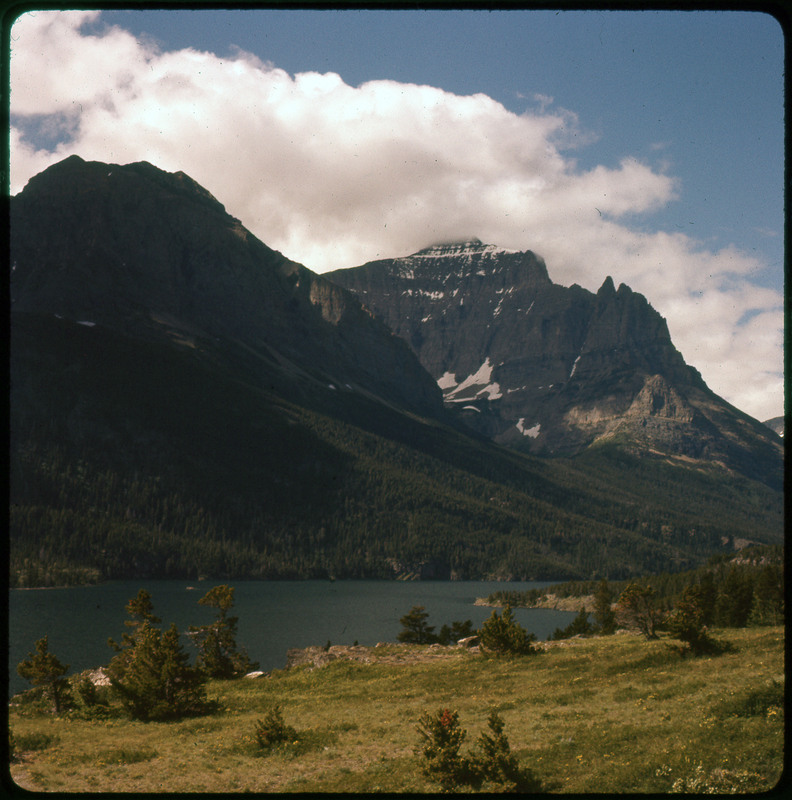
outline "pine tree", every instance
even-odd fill
[[[199,604],[212,607],[218,610],[217,618],[212,624],[203,626],[190,626],[189,634],[199,650],[197,665],[208,677],[226,679],[242,675],[257,668],[258,664],[251,662],[246,652],[239,649],[236,642],[238,617],[227,615],[234,603],[234,588],[227,585],[215,586],[199,600]]]
[[[510,606],[506,605],[500,618],[494,608],[490,618],[484,622],[479,632],[482,648],[496,654],[528,654],[533,652],[532,643],[535,639],[534,634],[530,634],[515,621]]]
[[[134,618],[124,623],[133,629],[132,633],[123,634],[120,646],[110,638],[109,643],[117,653],[106,669],[112,687],[119,697],[123,706],[132,718],[146,721],[178,718],[201,710],[205,703],[203,672],[188,665],[189,658],[181,644],[178,630],[173,623],[164,634],[154,625],[160,621],[153,613],[153,606],[149,593],[142,589],[125,609]]]
[[[715,618],[718,625],[724,627],[745,627],[750,616],[754,595],[753,584],[750,576],[736,567],[732,567],[729,571],[721,586],[716,605]]]
[[[594,598],[594,613],[595,619],[600,628],[600,632],[605,635],[610,635],[615,631],[616,625],[615,613],[612,608],[613,594],[606,579],[601,579]]]
[[[404,629],[397,634],[397,640],[406,643],[424,644],[436,642],[437,638],[434,634],[434,626],[427,625],[426,621],[429,615],[425,610],[425,606],[413,606],[408,614],[399,619]]]
[[[690,651],[694,654],[699,654],[711,651],[714,645],[707,632],[704,622],[704,614],[702,606],[702,592],[700,586],[694,585],[686,588],[678,600],[674,609],[667,619],[668,630],[672,636],[686,643]]]
[[[48,636],[44,637],[36,642],[36,653],[28,653],[28,659],[19,663],[17,667],[17,673],[35,686],[42,686],[52,702],[54,714],[60,714],[63,695],[66,686],[66,682],[63,678],[70,666],[61,663],[54,654],[50,653],[48,649]]]

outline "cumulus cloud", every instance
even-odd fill
[[[685,235],[647,230],[647,215],[673,201],[681,191],[677,179],[631,157],[616,166],[578,170],[573,151],[591,140],[572,112],[555,108],[551,97],[536,93],[537,109],[517,115],[486,95],[457,96],[439,88],[379,80],[352,87],[334,73],[292,75],[239,49],[230,58],[191,49],[163,53],[118,27],[102,26],[99,11],[38,13],[22,15],[12,29],[11,88],[11,187],[16,194],[31,176],[68,155],[119,163],[146,160],[168,171],[184,170],[203,185],[264,242],[319,272],[379,258],[405,255],[434,242],[470,237],[516,249],[531,249],[545,257],[552,280],[596,290],[607,275],[643,293],[667,319],[675,344],[717,393],[760,419],[775,415],[783,408],[781,297],[750,282],[762,265],[732,248],[715,252]]]

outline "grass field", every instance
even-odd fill
[[[734,649],[714,657],[681,658],[670,640],[646,641],[629,634],[557,642],[544,653],[522,658],[488,658],[454,647],[445,659],[397,665],[376,660],[398,646],[373,648],[371,664],[337,660],[321,668],[301,667],[272,673],[269,677],[209,683],[208,694],[221,706],[213,715],[166,723],[141,723],[120,716],[88,721],[74,714],[56,718],[19,704],[10,707],[10,723],[19,760],[11,764],[11,775],[20,787],[49,791],[156,792],[428,792],[440,790],[421,773],[416,725],[421,713],[449,706],[469,732],[462,751],[470,749],[494,707],[501,714],[513,753],[553,792],[763,791],[773,788],[781,776],[784,744],[783,699],[783,627],[716,631],[714,636]],[[254,725],[277,702],[287,724],[297,729],[298,737],[265,755],[256,744]]]

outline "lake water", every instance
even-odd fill
[[[236,590],[234,613],[239,617],[238,642],[265,671],[285,667],[287,649],[315,645],[357,643],[370,646],[382,641],[395,641],[401,627],[399,620],[414,605],[424,605],[437,632],[443,624],[470,619],[478,628],[491,613],[493,609],[474,605],[475,599],[499,590],[524,590],[549,586],[553,582],[515,582],[265,581],[231,581]],[[142,587],[149,591],[163,628],[175,622],[180,631],[211,621],[214,611],[196,603],[217,582],[151,581],[117,581],[94,586],[53,589],[11,590],[9,601],[9,694],[29,688],[30,684],[16,674],[16,665],[34,650],[35,641],[48,634],[49,649],[74,673],[108,663],[114,652],[107,645],[108,636],[118,641],[125,630],[126,604]],[[576,616],[573,612],[515,609],[515,619],[539,639],[546,639],[556,628],[566,626]],[[195,652],[185,636],[188,651]]]

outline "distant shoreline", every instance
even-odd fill
[[[515,605],[514,608],[539,609],[579,612],[582,608],[590,613],[594,611],[594,595],[560,597],[551,593],[542,596],[532,603],[525,605]],[[486,598],[476,598],[474,605],[498,608],[503,608],[507,604],[502,601],[490,601]]]

